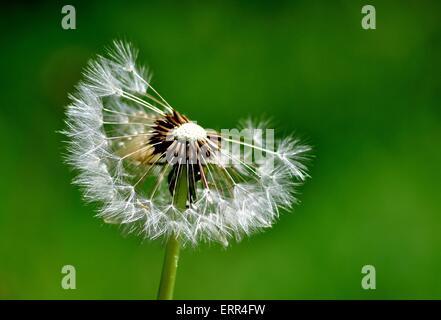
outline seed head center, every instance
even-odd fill
[[[177,140],[184,141],[195,141],[205,139],[207,136],[207,132],[200,126],[193,122],[189,122],[181,125],[173,130],[173,135]]]

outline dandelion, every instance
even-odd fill
[[[194,246],[202,242],[217,242],[227,246],[232,239],[238,240],[259,230],[270,227],[278,217],[280,208],[290,208],[295,201],[294,188],[307,177],[306,168],[302,162],[309,147],[300,144],[298,140],[291,137],[271,142],[263,138],[262,131],[268,124],[264,122],[256,124],[249,120],[242,123],[241,132],[247,132],[245,136],[236,136],[202,127],[174,108],[151,86],[149,73],[136,63],[137,51],[128,43],[116,41],[105,56],[99,56],[89,64],[74,94],[70,96],[71,102],[67,109],[67,128],[64,133],[69,137],[68,162],[79,172],[74,182],[83,188],[85,200],[101,203],[97,215],[106,222],[121,225],[126,231],[137,233],[148,239],[165,239],[167,243],[164,265],[158,298],[171,300],[173,291],[180,246],[188,244]]]

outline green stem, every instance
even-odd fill
[[[173,295],[178,264],[180,249],[180,242],[173,236],[169,238],[166,248],[159,290],[158,293],[158,300],[173,300]]]
[[[168,240],[165,253],[161,278],[157,299],[160,300],[172,300],[174,291],[176,275],[178,265],[180,250],[180,245],[179,241],[175,235],[172,235]],[[176,183],[174,195],[174,203],[178,210],[185,210],[186,206],[188,191],[186,166],[184,164],[180,169],[181,173],[178,173],[178,178],[176,179]]]

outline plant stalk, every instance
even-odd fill
[[[172,300],[173,297],[176,275],[178,265],[180,249],[180,244],[175,236],[171,236],[167,243],[162,272],[159,290],[158,293],[158,300]]]
[[[180,252],[180,243],[176,235],[172,235],[168,240],[165,253],[159,289],[157,299],[160,300],[172,300],[173,298],[176,276]],[[181,165],[180,172],[176,181],[174,196],[174,204],[178,210],[184,211],[186,208],[188,193],[186,165]]]

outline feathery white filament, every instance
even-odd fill
[[[173,167],[163,159],[165,151],[156,148],[162,145],[153,138],[158,129],[158,120],[175,112],[171,105],[150,85],[150,76],[136,64],[137,51],[129,44],[117,40],[107,57],[100,56],[90,63],[85,73],[85,81],[81,82],[68,107],[65,133],[69,138],[69,151],[68,160],[79,172],[74,182],[83,187],[86,200],[102,203],[98,214],[105,222],[121,224],[130,232],[136,232],[150,239],[177,235],[183,242],[195,245],[203,241],[227,244],[232,238],[239,239],[258,230],[272,226],[279,214],[279,208],[289,208],[295,202],[294,187],[307,177],[305,166],[302,162],[309,147],[300,145],[298,139],[286,138],[277,142],[274,151],[263,148],[261,137],[252,136],[250,141],[245,142],[219,137],[235,145],[265,151],[265,160],[246,161],[227,150],[216,150],[219,146],[208,138],[214,136],[196,123],[187,121],[176,126],[169,132],[174,140],[169,148],[178,146],[179,142],[188,141],[190,147],[202,143],[211,150],[210,161],[203,164],[199,163],[194,170],[200,170],[199,181],[193,174],[186,184],[194,186],[194,199],[183,213],[175,208],[168,181]],[[221,158],[234,160],[228,168],[221,163]],[[244,124],[250,127],[257,126],[249,121]],[[262,122],[257,128],[267,125]]]

